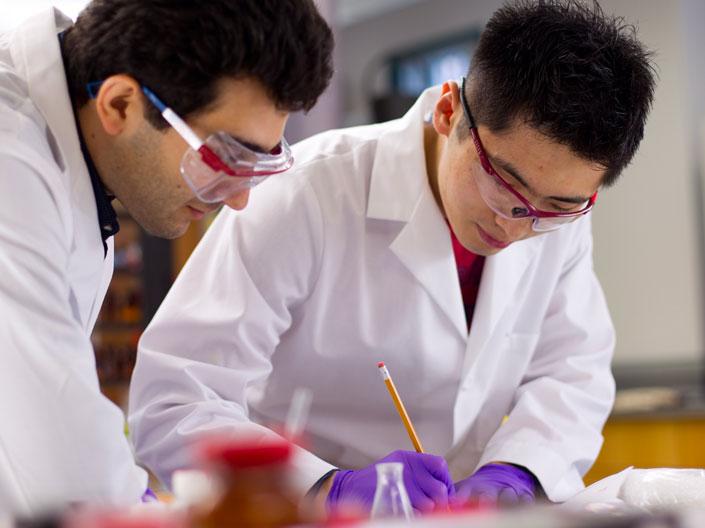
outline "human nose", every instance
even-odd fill
[[[533,218],[531,217],[515,219],[509,219],[495,213],[495,222],[505,234],[507,238],[507,241],[516,241],[524,238],[531,232],[532,228]]]
[[[244,209],[248,202],[250,189],[245,189],[247,190],[240,191],[231,196],[223,201],[224,205],[232,209],[239,210]]]

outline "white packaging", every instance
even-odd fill
[[[694,507],[705,507],[705,470],[699,469],[685,469],[660,468],[656,469],[633,469],[627,476],[622,485],[618,496],[627,504],[644,509],[650,512],[667,509]]]

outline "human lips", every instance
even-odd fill
[[[206,213],[203,211],[199,209],[197,209],[191,206],[186,206],[189,211],[189,212],[194,220],[199,220],[204,217]]]
[[[198,219],[202,218],[206,215],[218,209],[221,204],[216,204],[198,203],[197,206],[193,206],[186,204],[186,208],[187,208],[190,214]]]
[[[500,249],[504,249],[512,243],[510,242],[504,242],[493,237],[478,225],[477,227],[479,235],[483,241],[488,245],[495,248]]]

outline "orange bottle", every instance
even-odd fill
[[[193,525],[198,528],[275,528],[296,524],[302,521],[297,500],[288,483],[288,464],[292,454],[292,445],[285,441],[274,440],[265,442],[221,441],[211,441],[204,445],[202,453],[206,470],[215,477],[219,484],[220,492],[216,501],[209,509],[196,515]]]

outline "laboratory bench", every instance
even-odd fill
[[[622,381],[613,412],[607,422],[603,433],[605,440],[597,460],[584,479],[587,485],[630,466],[641,468],[666,467],[681,468],[705,468],[705,384],[701,383],[700,369],[693,366],[687,376],[683,376],[679,379],[673,377],[672,372],[662,371],[661,385],[641,386]],[[619,388],[621,379],[616,375]]]

